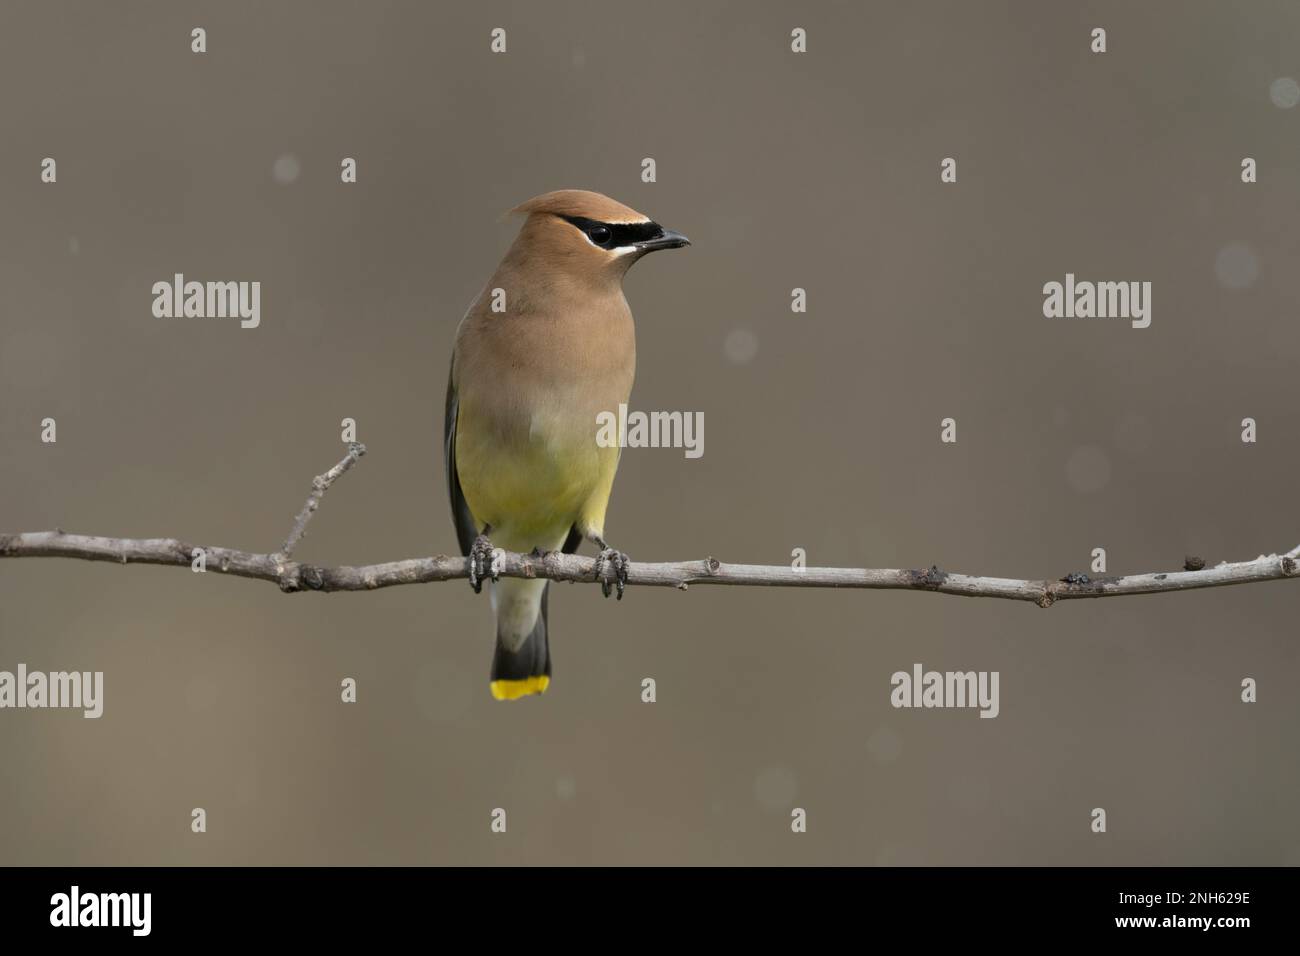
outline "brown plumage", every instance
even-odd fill
[[[598,193],[564,189],[533,198],[514,210],[526,216],[517,238],[458,328],[447,398],[446,449],[452,509],[462,549],[472,557],[477,577],[491,551],[483,530],[490,528],[491,544],[514,551],[576,550],[583,536],[597,543],[622,574],[625,556],[604,548],[605,516],[620,450],[597,446],[597,416],[628,401],[635,373],[635,340],[632,316],[622,290],[622,279],[630,265],[647,252],[688,244],[683,236],[664,230],[641,213]],[[491,688],[498,699],[545,691],[550,674],[545,581],[512,579],[493,583],[492,594],[497,617],[497,649]],[[493,311],[498,289],[504,291],[505,311]]]

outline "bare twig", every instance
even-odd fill
[[[324,494],[334,482],[355,464],[366,452],[365,445],[353,441],[349,447],[348,455],[327,472],[314,478],[312,484],[312,489],[302,509],[297,516],[291,529],[279,553],[282,558],[290,557],[297,545],[305,534],[307,525],[318,508]]]
[[[1300,577],[1300,546],[1285,554],[1262,555],[1252,560],[1190,570],[1092,578],[1077,573],[1058,580],[1027,580],[967,575],[937,569],[853,569],[725,564],[714,559],[659,563],[631,562],[628,567],[628,584],[685,588],[693,584],[922,590],[954,595],[1030,601],[1044,608],[1062,600],[1171,592]],[[111,562],[191,566],[196,551],[203,551],[207,571],[275,582],[284,591],[353,591],[468,578],[468,560],[462,556],[424,557],[357,567],[322,567],[298,562],[289,557],[328,487],[364,453],[364,446],[354,445],[345,459],[313,482],[313,489],[280,553],[266,554],[194,545],[173,538],[130,539],[68,534],[60,530],[0,535],[0,558],[59,557]],[[610,566],[598,577],[594,558],[562,553],[528,554],[501,552],[498,569],[501,576],[590,583],[613,574]]]

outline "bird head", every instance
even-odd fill
[[[531,199],[511,211],[528,216],[515,246],[525,255],[536,256],[571,273],[586,275],[594,279],[621,278],[631,265],[649,252],[682,247],[691,244],[684,235],[663,227],[643,214],[599,193],[570,189],[550,192]]]

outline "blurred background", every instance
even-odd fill
[[[54,528],[273,551],[319,473],[341,458],[340,419],[353,417],[370,454],[328,494],[298,555],[308,562],[358,564],[457,551],[441,468],[442,405],[453,332],[518,228],[500,214],[530,196],[562,186],[598,189],[691,236],[693,247],[638,263],[625,285],[639,328],[635,409],[703,411],[706,452],[625,451],[606,531],[634,559],[789,563],[796,547],[816,566],[940,567],[987,575],[1051,577],[1088,569],[1092,548],[1106,548],[1110,573],[1178,569],[1186,554],[1235,561],[1300,545],[1295,509],[1300,191],[1300,11],[1294,4],[945,2],[373,3],[9,3],[0,6],[0,532]],[[0,670],[103,670],[106,713],[96,722],[71,711],[0,711],[0,861],[16,864],[977,864],[1300,864],[1298,586],[1282,583],[1054,606],[902,592],[634,588],[617,604],[591,586],[555,586],[550,603],[555,678],[546,697],[504,705],[487,692],[493,637],[488,601],[461,581],[357,594],[283,596],[273,585],[169,568],[12,559],[0,563]],[[1001,714],[891,708],[889,675],[919,662],[928,669],[1001,671]],[[262,322],[153,318],[151,285],[178,272],[192,279],[261,281]],[[1153,282],[1153,325],[1042,317],[1043,283],[1079,279]],[[358,183],[339,183],[341,158],[357,158]],[[1242,678],[1259,680],[1259,703],[1240,703]],[[1108,833],[1090,833],[1092,807],[1108,810]],[[942,158],[958,160],[958,183],[939,182]],[[207,54],[190,53],[192,27],[207,29]],[[957,419],[958,443],[939,442],[942,418]],[[190,833],[191,808],[207,810],[208,833]],[[507,54],[488,51],[492,28],[507,30]],[[357,679],[358,703],[340,703],[342,678]],[[807,809],[808,833],[789,832],[794,806]],[[508,834],[489,832],[495,807],[508,810]],[[1258,160],[1259,183],[1240,182],[1245,156]],[[790,312],[792,288],[807,289],[808,313]],[[1258,443],[1240,442],[1242,418],[1257,419]],[[807,54],[790,52],[792,28],[807,29]],[[45,156],[57,159],[57,185],[39,181]],[[1109,31],[1105,55],[1088,49],[1096,26]],[[57,444],[40,443],[44,417],[57,419]],[[657,703],[641,703],[642,678],[657,680]],[[640,181],[642,158],[657,160],[657,183]]]

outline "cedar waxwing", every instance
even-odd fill
[[[470,583],[477,594],[490,570],[493,545],[516,552],[576,551],[585,537],[601,548],[597,569],[613,564],[619,599],[626,581],[627,555],[608,547],[603,538],[606,511],[621,449],[598,446],[598,413],[615,413],[629,398],[635,371],[634,323],[621,284],[628,267],[648,252],[688,245],[687,237],[663,228],[644,215],[599,193],[562,189],[533,198],[512,211],[527,216],[518,235],[486,287],[470,307],[457,330],[446,401],[445,448],[449,494],[460,547],[470,558]],[[513,699],[546,691],[551,675],[547,613],[548,580],[498,578],[491,574],[497,633],[490,688],[495,699]]]

